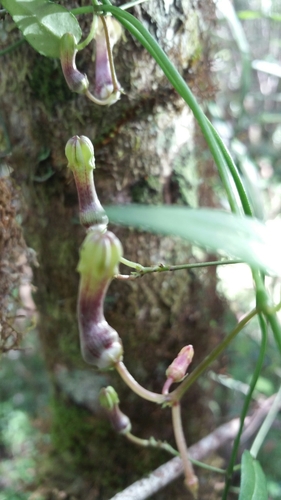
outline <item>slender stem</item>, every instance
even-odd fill
[[[134,435],[129,432],[128,432],[124,435],[127,439],[135,444],[145,447],[150,447],[155,448],[162,449],[166,451],[174,456],[178,456],[179,454],[177,450],[172,447],[172,446],[165,442],[163,442],[152,437],[148,439],[143,439],[138,437]]]
[[[261,371],[263,363],[266,350],[267,338],[267,327],[263,316],[259,313],[259,319],[262,336],[260,350],[259,355],[250,385],[249,390],[244,402],[240,417],[240,423],[238,432],[235,438],[231,455],[227,471],[225,487],[222,498],[222,500],[227,500],[227,496],[231,483],[233,471],[237,455],[244,424],[244,421],[246,417],[255,387]]]
[[[192,493],[195,498],[197,498],[198,488],[198,480],[194,472],[193,467],[190,460],[188,450],[185,439],[182,426],[181,413],[181,407],[179,402],[176,402],[172,407],[172,415],[173,427],[176,443],[182,460],[186,486]]]
[[[75,16],[84,14],[93,13],[94,11],[94,7],[92,6],[87,6],[83,7],[80,7],[71,9],[70,12]]]
[[[131,261],[123,257],[120,260],[121,263],[127,266],[137,270],[140,271],[143,269],[143,266],[138,263]]]
[[[136,277],[141,277],[146,274],[157,272],[164,272],[181,270],[208,267],[223,265],[236,264],[242,263],[242,260],[230,260],[228,261],[213,261],[194,263],[190,264],[170,265],[159,264],[158,266],[144,267],[139,271],[131,274]]]
[[[123,362],[119,361],[115,366],[116,369],[123,380],[128,386],[131,390],[144,399],[158,404],[162,404],[165,403],[167,398],[161,394],[155,393],[146,389],[139,384],[133,377],[130,373],[125,366]]]
[[[138,445],[145,447],[150,447],[155,448],[162,449],[167,452],[174,456],[179,456],[179,452],[168,443],[158,440],[156,440],[153,436],[148,439],[143,439],[138,437],[134,435],[129,432],[123,435],[131,442]],[[225,475],[226,471],[224,469],[218,468],[194,459],[189,458],[192,464],[209,471],[216,473]]]
[[[95,35],[97,27],[98,18],[95,14],[93,17],[93,19],[91,25],[91,27],[88,35],[85,40],[77,45],[77,50],[79,51],[85,48],[93,39]]]
[[[254,309],[246,315],[223,341],[197,366],[191,374],[186,377],[180,385],[172,392],[169,395],[171,401],[178,401],[184,394],[187,390],[198,378],[223,351],[231,342],[236,336],[244,327],[257,313],[257,309]]]
[[[256,458],[258,454],[259,450],[263,443],[280,409],[281,403],[281,385],[279,390],[267,415],[252,445],[250,452],[253,457]]]

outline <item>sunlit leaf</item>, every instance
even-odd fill
[[[213,209],[191,209],[179,206],[162,206],[128,205],[126,206],[115,206],[107,207],[107,211],[110,221],[124,225],[162,234],[179,236],[195,244],[242,260],[271,274],[281,275],[281,249],[280,228],[272,230],[256,219],[236,215]]]
[[[59,57],[59,42],[62,35],[68,32],[73,34],[77,42],[80,40],[82,33],[78,22],[74,15],[62,6],[45,0],[2,0],[3,7],[9,12],[17,26],[31,46],[41,54],[46,56],[55,58]]]
[[[242,457],[241,472],[241,487],[239,496],[239,500],[267,500],[268,498],[266,479],[261,467],[258,461],[254,459],[248,450],[245,450]]]

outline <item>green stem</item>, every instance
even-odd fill
[[[71,9],[70,12],[75,16],[84,14],[93,13],[94,11],[94,7],[92,6],[87,6],[83,7],[80,7]]]
[[[257,313],[257,309],[254,309],[246,315],[233,330],[207,357],[197,366],[191,374],[186,377],[180,385],[173,391],[169,395],[170,401],[177,401],[181,399],[181,398],[187,390],[198,378],[210,365],[224,350],[244,327]]]
[[[227,261],[211,261],[188,264],[172,265],[167,265],[159,264],[158,266],[144,267],[139,271],[132,273],[136,278],[141,277],[146,274],[157,272],[162,273],[160,272],[174,271],[186,269],[190,269],[208,267],[223,265],[236,264],[242,263],[242,260],[231,260]]]
[[[79,51],[84,49],[93,39],[95,35],[97,27],[98,18],[95,14],[93,17],[93,21],[92,21],[90,30],[88,35],[85,40],[77,45],[77,50]]]
[[[244,424],[244,421],[248,412],[249,407],[255,387],[261,371],[263,363],[266,350],[267,338],[267,329],[265,321],[262,315],[259,313],[259,319],[262,336],[260,350],[259,355],[255,369],[253,374],[248,393],[245,399],[240,417],[240,424],[238,432],[235,438],[231,455],[227,471],[225,488],[223,493],[222,500],[227,500],[227,496],[231,483],[233,472],[234,467],[237,455]]]
[[[121,263],[129,267],[137,270],[140,271],[143,269],[143,266],[140,264],[129,260],[123,257],[120,259],[120,263]]]
[[[163,442],[152,437],[148,439],[143,439],[138,437],[134,435],[129,432],[128,432],[124,435],[127,439],[135,444],[145,447],[150,447],[155,448],[162,449],[166,451],[174,456],[178,456],[179,454],[177,450],[172,447],[172,446],[165,442]]]

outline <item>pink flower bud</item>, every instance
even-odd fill
[[[60,57],[62,69],[64,76],[68,86],[72,91],[81,94],[85,94],[89,86],[88,78],[77,69],[75,60],[77,52],[75,38],[71,33],[66,33],[61,37],[60,44]]]
[[[171,379],[175,382],[180,382],[185,376],[188,367],[191,363],[194,355],[194,350],[192,344],[187,346],[183,347],[166,371],[166,376]]]

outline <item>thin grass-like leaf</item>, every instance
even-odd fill
[[[253,218],[232,214],[218,210],[210,209],[191,209],[180,206],[162,206],[129,205],[125,206],[112,206],[107,208],[107,213],[111,221],[120,224],[162,234],[179,236],[199,246],[243,260],[253,267],[262,269],[266,274],[281,275],[281,239],[277,236],[281,233],[276,229],[275,233],[258,220]]]

